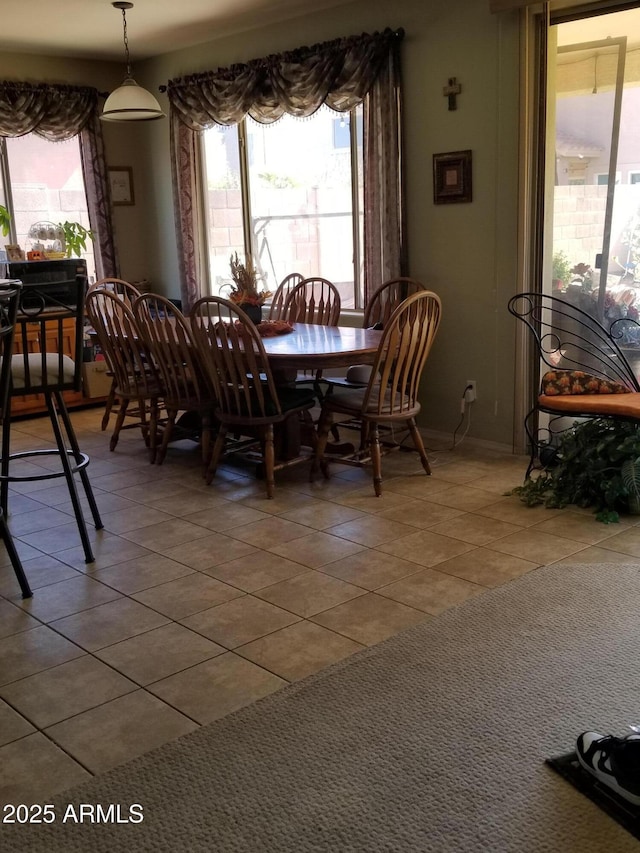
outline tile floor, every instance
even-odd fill
[[[395,453],[384,458],[384,497],[375,499],[369,471],[333,464],[331,480],[309,483],[306,465],[278,472],[275,499],[270,502],[248,468],[226,466],[209,488],[202,481],[197,446],[187,443],[173,446],[163,466],[150,466],[139,433],[127,431],[113,454],[108,451],[108,433],[100,432],[101,409],[73,413],[81,445],[91,456],[90,474],[106,529],[91,533],[97,561],[86,566],[65,487],[51,481],[24,484],[12,495],[10,525],[35,594],[24,602],[3,548],[0,554],[0,802],[36,802],[193,730],[423,620],[545,564],[570,561],[629,562],[640,558],[640,520],[605,527],[587,511],[531,509],[503,493],[522,481],[525,459],[464,442],[451,452],[448,439],[429,443],[433,474],[427,479],[413,453]],[[14,450],[50,445],[46,418],[18,422],[13,429]]]

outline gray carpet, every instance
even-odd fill
[[[59,816],[68,803],[112,803],[144,805],[144,823],[91,826],[57,822],[49,826],[0,827],[0,843],[4,851],[91,853],[119,851],[187,851],[191,853],[305,853],[312,851],[456,853],[478,852],[621,853],[640,850],[640,842],[543,763],[546,757],[570,751],[579,732],[590,727],[623,734],[628,723],[640,723],[640,565],[549,566],[464,604],[329,669],[54,799]]]

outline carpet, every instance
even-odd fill
[[[57,819],[51,825],[0,826],[1,849],[34,853],[112,853],[116,851],[187,851],[191,853],[311,853],[315,851],[378,853],[511,853],[603,853],[639,851],[638,840],[544,763],[546,758],[571,751],[578,733],[591,728],[622,735],[629,723],[640,723],[640,564],[547,566],[487,593],[246,708],[52,799]],[[125,820],[131,804],[143,805],[142,823],[81,824],[61,818],[69,804],[119,804]]]

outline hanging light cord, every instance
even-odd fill
[[[126,14],[125,8],[122,8],[123,28],[124,43],[127,69],[127,77],[132,78],[131,67],[128,40]]]

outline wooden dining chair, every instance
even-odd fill
[[[268,316],[268,320],[279,320],[283,319],[283,312],[285,303],[288,296],[292,289],[305,278],[302,274],[293,272],[286,276],[279,284],[272,298]]]
[[[141,293],[134,285],[124,280],[113,277],[105,277],[97,281],[89,287],[87,295],[95,290],[105,290],[114,294],[120,298],[131,308],[135,300]],[[104,432],[107,429],[112,411],[113,412],[116,399],[116,395],[115,391],[116,381],[115,376],[113,376],[110,390],[105,403],[105,409],[102,420],[101,427]],[[128,416],[135,416],[134,409],[128,409]]]
[[[328,477],[326,450],[327,439],[335,414],[357,417],[368,425],[367,433],[372,464],[375,494],[380,497],[382,490],[381,454],[379,428],[380,423],[405,423],[411,435],[425,472],[430,475],[430,466],[415,419],[420,411],[418,396],[421,375],[438,329],[441,316],[441,300],[435,293],[422,289],[404,300],[391,315],[383,332],[369,382],[365,388],[333,392],[326,396],[323,402],[318,428],[318,438],[312,476],[319,468]]]
[[[88,318],[94,329],[101,349],[113,378],[113,394],[119,401],[115,428],[110,441],[110,451],[115,450],[122,429],[139,428],[147,446],[151,446],[151,435],[157,433],[159,417],[159,400],[161,396],[161,387],[154,363],[145,346],[132,310],[133,304],[112,290],[92,287],[87,294],[85,308]],[[125,419],[129,415],[135,417],[135,422],[125,424]]]
[[[260,442],[268,498],[273,498],[275,471],[291,461],[276,464],[275,454],[274,427],[311,409],[316,402],[311,390],[276,386],[262,340],[256,327],[233,302],[217,297],[206,297],[197,301],[191,309],[190,318],[194,340],[201,351],[214,389],[216,401],[214,416],[220,426],[206,474],[207,483],[211,482],[215,474],[230,430],[241,435],[257,434]]]
[[[200,437],[203,463],[207,464],[209,459],[212,416],[214,401],[206,367],[202,362],[199,350],[194,344],[189,323],[180,310],[168,299],[160,295],[148,293],[140,296],[135,300],[132,310],[145,346],[151,357],[160,383],[160,390],[167,416],[162,433],[162,441],[158,449],[155,431],[151,428],[151,461],[160,464],[164,461],[169,444],[176,434],[176,422],[179,411],[191,413],[190,420],[197,421],[197,425],[189,432],[192,438]]]
[[[341,305],[340,293],[335,285],[326,278],[318,277],[312,277],[304,279],[293,287],[286,298],[284,304],[281,318],[291,323],[299,322],[327,326],[337,326],[340,317]]]

